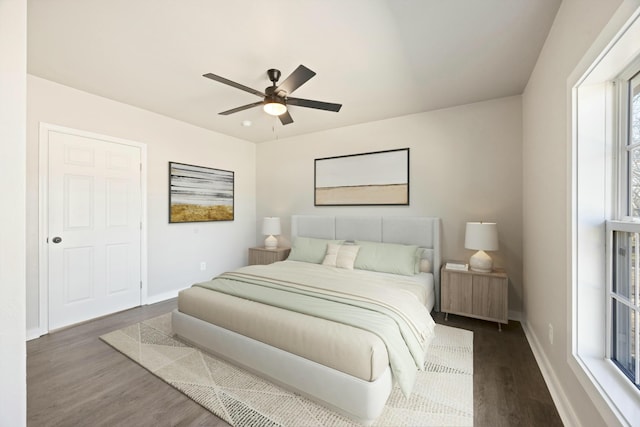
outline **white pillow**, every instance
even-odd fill
[[[322,264],[324,265],[347,269],[353,270],[356,257],[361,246],[353,245],[343,245],[331,243],[327,243],[327,252]]]

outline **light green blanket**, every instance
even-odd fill
[[[293,311],[342,323],[369,331],[379,336],[386,345],[393,376],[405,396],[409,396],[415,381],[417,370],[424,366],[424,355],[432,338],[435,324],[427,310],[407,287],[417,286],[401,279],[395,284],[389,277],[379,278],[371,274],[299,262],[287,261],[264,266],[251,266],[221,275],[211,281],[194,285]]]

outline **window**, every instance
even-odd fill
[[[638,295],[640,275],[640,234],[637,229],[639,224],[633,224],[630,228],[634,231],[625,231],[625,222],[611,222],[610,229],[612,233],[613,250],[611,290],[609,292],[609,315],[610,323],[608,343],[609,347],[608,356],[614,364],[634,385],[640,389],[640,370],[638,365],[640,361],[638,347],[640,345],[639,334],[640,329],[638,323],[640,319],[638,300]]]
[[[568,307],[571,327],[569,331],[570,346],[569,365],[607,425],[636,425],[640,417],[640,294],[640,56],[630,57],[630,52],[640,52],[640,8],[625,22],[619,21],[607,29],[610,39],[603,38],[598,44],[600,54],[594,48],[588,57],[592,62],[578,67],[572,77],[572,140],[570,161],[571,179],[569,270],[571,285]]]
[[[625,182],[629,187],[627,215],[636,218],[640,218],[640,73],[634,66],[635,76],[630,79],[621,81],[621,115],[622,127],[626,129],[622,134],[621,140],[625,143],[627,172]]]
[[[635,76],[628,79],[623,78],[618,81],[620,103],[619,117],[621,122],[620,143],[622,153],[619,164],[619,174],[617,210],[622,221],[609,221],[607,229],[610,235],[611,272],[610,285],[608,291],[608,316],[609,324],[607,338],[608,345],[607,356],[629,379],[640,390],[640,210],[640,73],[634,68]]]

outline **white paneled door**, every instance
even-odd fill
[[[48,298],[49,330],[58,328],[136,306],[141,304],[141,230],[142,218],[141,147],[108,141],[95,137],[52,131],[48,132],[48,244]]]

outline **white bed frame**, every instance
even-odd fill
[[[182,313],[176,310],[172,314],[172,326],[175,333],[184,339],[211,353],[253,372],[271,381],[331,408],[366,425],[372,424],[381,414],[392,388],[392,378],[389,366],[376,381],[370,382],[363,380],[271,346]],[[291,235],[292,241],[297,236],[346,240],[363,240],[390,243],[413,244],[425,248],[425,255],[431,262],[434,278],[436,310],[439,310],[440,281],[439,276],[441,260],[440,247],[440,219],[425,217],[379,216],[313,216],[293,215],[292,220]]]

